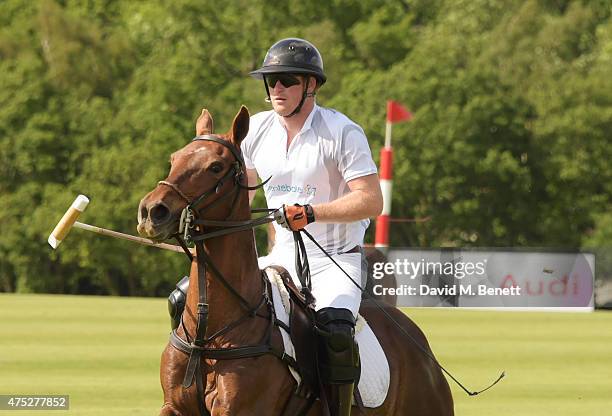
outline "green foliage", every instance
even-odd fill
[[[373,68],[386,68],[404,57],[414,41],[412,23],[413,15],[404,12],[398,3],[391,3],[377,8],[367,20],[360,21],[353,26],[350,32],[354,40],[358,55],[362,57],[368,67]]]
[[[296,36],[312,40],[322,52],[329,81],[319,93],[319,104],[339,109],[364,127],[376,160],[384,137],[385,99],[402,101],[415,114],[412,122],[394,125],[393,140],[395,155],[393,217],[429,219],[423,222],[397,224],[391,233],[392,244],[417,246],[464,245],[492,246],[609,247],[611,242],[612,132],[612,26],[610,2],[570,0],[380,1],[339,0],[283,3],[282,7],[262,0],[217,2],[196,0],[132,2],[109,0],[28,1],[6,0],[0,6],[0,165],[0,291],[157,295],[166,294],[188,267],[184,257],[75,230],[59,251],[50,251],[45,238],[78,192],[93,199],[82,221],[134,234],[138,200],[166,175],[168,155],[193,136],[195,119],[204,106],[212,112],[218,132],[227,131],[240,103],[248,106],[252,113],[266,109],[263,87],[245,75],[260,64],[267,48],[281,37]],[[265,253],[265,230],[256,230],[259,253]],[[265,205],[260,193],[254,204]]]

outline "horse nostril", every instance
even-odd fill
[[[151,220],[155,223],[161,223],[169,219],[170,215],[170,211],[164,204],[158,203],[149,210]]]
[[[142,221],[146,220],[148,217],[148,211],[144,205],[143,204],[140,208],[140,214],[139,223]]]

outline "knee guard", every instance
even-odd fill
[[[315,312],[319,337],[318,361],[322,380],[324,384],[350,384],[358,381],[360,374],[360,364],[358,347],[354,337],[355,320],[351,311],[347,309],[328,307]]]
[[[189,285],[189,276],[185,276],[176,284],[176,289],[172,292],[168,298],[168,308],[171,321],[171,326],[173,330],[179,327],[182,314],[185,307],[186,300],[186,296]]]

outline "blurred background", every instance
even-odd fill
[[[398,100],[414,114],[411,121],[393,127],[394,165],[393,218],[428,220],[394,223],[390,233],[391,247],[510,247],[596,252],[597,280],[602,292],[612,279],[612,24],[612,2],[605,0],[320,0],[273,2],[260,0],[115,1],[111,0],[2,0],[0,8],[0,292],[29,292],[113,295],[166,296],[189,267],[184,256],[75,230],[56,252],[47,245],[47,236],[79,192],[92,199],[80,221],[135,235],[138,201],[167,174],[170,153],[186,144],[194,135],[194,122],[204,106],[213,114],[217,132],[225,132],[242,103],[253,113],[267,109],[263,85],[246,74],[260,65],[269,46],[283,37],[303,37],[314,43],[323,55],[328,81],[318,96],[318,104],[343,112],[364,128],[376,161],[384,141],[386,99]],[[256,232],[260,253],[266,252],[265,228]],[[265,205],[260,191],[255,206]],[[373,242],[372,226],[366,241]]]

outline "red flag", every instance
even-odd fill
[[[409,120],[412,118],[412,114],[403,106],[399,103],[392,100],[387,100],[387,121],[391,123],[395,123]]]

